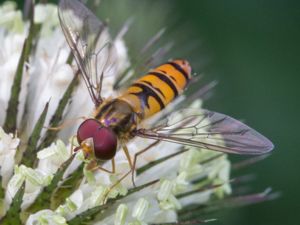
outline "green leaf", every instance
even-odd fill
[[[5,203],[4,205],[5,198],[4,200],[5,196],[5,190],[3,186],[2,185],[2,177],[0,174],[0,216],[3,216],[5,213]],[[1,172],[1,168],[0,166],[0,170]]]
[[[24,194],[25,188],[25,183],[24,181],[22,185],[14,197],[11,204],[9,209],[6,214],[2,219],[0,222],[1,222],[1,225],[21,225],[22,223],[20,216],[22,200]]]
[[[34,213],[40,210],[49,208],[51,204],[51,198],[53,194],[53,193],[58,186],[58,184],[61,180],[63,176],[64,173],[72,161],[74,157],[74,154],[73,156],[69,158],[66,162],[65,161],[57,171],[54,176],[51,182],[48,186],[44,187],[40,194],[38,196],[35,201],[26,211],[30,213]]]
[[[191,195],[206,191],[215,189],[221,187],[225,184],[227,183],[214,184],[216,185],[211,184],[212,181],[208,180],[207,183],[209,184],[203,183],[206,184],[200,187],[201,188],[197,188],[187,192],[181,193],[177,195],[176,196],[177,199],[183,198]]]
[[[8,103],[8,107],[6,112],[6,116],[4,124],[4,130],[9,133],[14,133],[16,129],[17,119],[18,109],[19,99],[19,95],[21,90],[21,86],[23,71],[24,64],[29,55],[28,44],[29,41],[27,37],[24,42],[22,51],[17,68],[16,74],[14,78],[13,87],[12,85],[10,99]]]
[[[39,119],[36,124],[30,137],[28,141],[28,145],[23,154],[20,164],[23,164],[28,167],[33,167],[37,159],[37,143],[40,137],[40,134],[42,129],[44,125],[45,119],[48,111],[49,101],[45,106],[45,107]]]
[[[5,195],[5,193],[4,189],[2,185],[2,177],[0,174],[0,199],[4,199]],[[0,170],[1,172],[1,168],[0,166]]]
[[[53,195],[51,203],[51,208],[55,209],[56,208],[60,205],[64,203],[67,197],[69,197],[78,187],[78,186],[81,182],[84,176],[83,172],[84,164],[82,163],[81,165],[64,180],[56,190]]]
[[[52,127],[58,127],[60,122],[61,122],[64,110],[65,110],[66,105],[67,105],[72,94],[74,89],[76,86],[78,82],[78,77],[79,76],[75,75],[72,81],[69,85],[62,98],[60,101],[52,118],[51,118],[49,126]],[[38,149],[42,149],[49,146],[56,138],[59,131],[60,130],[54,130],[56,131],[51,130],[47,130],[46,134],[45,134],[43,142],[39,145]]]
[[[158,182],[159,182],[158,178],[157,180],[154,180],[142,185],[129,189],[127,194],[128,195],[124,196],[125,197],[141,190],[154,184]],[[120,198],[116,198],[119,199],[123,197],[123,196],[118,197]]]
[[[105,210],[109,208],[113,203],[112,201],[108,203],[107,203],[104,205],[99,206],[89,209],[78,215],[72,219],[68,221],[67,220],[68,225],[78,225],[85,224],[94,220],[96,216]]]
[[[26,63],[29,59],[30,54],[32,50],[32,44],[33,40],[37,35],[41,27],[40,25],[36,24],[34,24],[33,19],[33,12],[32,15],[29,31],[28,37],[25,39],[22,50],[20,58],[18,63],[16,72],[11,90],[10,99],[8,103],[4,125],[4,130],[8,133],[14,133],[16,129],[17,125],[18,107],[19,101],[19,97],[21,90],[21,86],[25,61]]]

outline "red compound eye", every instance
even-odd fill
[[[79,143],[80,143],[85,140],[89,138],[92,138],[95,132],[102,127],[100,123],[100,122],[96,121],[98,120],[92,119],[88,119],[81,123],[81,124],[79,128],[78,127],[77,135],[77,139]]]
[[[103,127],[97,120],[93,119],[88,119],[82,123],[78,129],[77,133],[77,137],[79,144],[83,141],[88,138],[93,138],[94,148],[94,153],[97,158],[103,160],[107,160],[112,159],[115,155],[117,147],[117,138],[114,132],[110,129],[106,127]]]
[[[108,160],[111,159],[115,156],[117,147],[117,139],[115,133],[111,130],[109,128],[103,127],[95,133],[94,138],[94,146],[95,156],[100,159],[104,160]]]

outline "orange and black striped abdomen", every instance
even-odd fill
[[[121,99],[129,103],[133,108],[135,112],[139,113],[143,119],[147,118],[166,107],[171,101],[181,94],[189,82],[191,78],[191,68],[189,64],[186,60],[174,60],[161,65],[147,73],[147,74],[136,81],[129,87],[123,95],[119,97]]]

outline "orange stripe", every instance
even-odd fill
[[[145,76],[139,80],[137,81],[140,82],[150,83],[153,88],[156,92],[158,92],[161,97],[161,99],[164,103],[166,105],[175,98],[175,96],[174,92],[170,86],[166,83],[157,77],[153,75],[147,75]]]
[[[142,77],[132,84],[123,95],[119,97],[121,99],[129,103],[133,107],[134,111],[140,115],[142,115],[142,119],[149,117],[154,114],[160,111],[175,98],[178,94],[182,93],[191,78],[191,68],[189,64],[186,60],[175,60],[167,63],[163,64],[151,71],[146,75]]]
[[[180,93],[181,93],[183,89],[184,89],[187,84],[187,81],[183,74],[178,71],[171,65],[167,64],[164,64],[154,70],[155,71],[159,71],[163,72],[168,75],[167,76],[171,78],[171,79],[175,84]]]

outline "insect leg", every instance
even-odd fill
[[[129,163],[131,169],[133,169],[133,166],[131,158],[127,147],[125,144],[122,144],[122,147],[126,157]]]
[[[135,167],[137,159],[138,156],[150,149],[154,146],[160,142],[160,140],[157,140],[145,148],[141,150],[136,153],[135,152],[133,164],[131,163],[131,159],[127,148],[126,145],[123,145],[123,149],[128,160],[130,165],[130,170],[126,173],[115,183],[110,187],[106,194],[104,199],[106,199],[110,191],[114,188],[123,180],[131,173],[132,175],[132,182],[134,187],[136,187],[134,179],[134,175]]]
[[[134,154],[134,159],[133,164],[130,157],[129,152],[126,146],[127,145],[123,145],[123,149],[128,160],[130,166],[130,170],[121,177],[116,184],[115,184],[111,187],[115,187],[118,184],[124,179],[131,173],[132,175],[132,182],[134,187],[136,187],[134,179],[134,175],[137,159],[138,156],[147,151],[160,142],[160,140],[157,140],[145,148],[141,150]]]
[[[112,167],[111,171],[102,167],[102,166],[97,165],[93,167],[90,169],[91,171],[100,170],[109,174],[114,174],[116,170],[115,167],[115,162],[114,157],[111,161],[112,165]],[[93,163],[94,163],[94,161],[90,162]]]
[[[123,143],[122,146],[124,152],[129,163],[130,169],[127,173],[126,173],[111,186],[105,195],[104,199],[106,199],[110,191],[114,188],[131,173],[132,173],[132,177],[134,174],[134,168],[132,162],[127,146]],[[135,186],[135,183],[132,184]]]
[[[132,169],[131,169],[125,174],[111,186],[109,188],[106,193],[104,197],[104,203],[105,201],[107,198],[107,197],[111,190],[113,190],[113,188],[114,188],[119,184],[120,184],[122,180],[124,180],[131,172],[132,174]]]
[[[134,176],[134,172],[136,165],[137,161],[137,157],[150,149],[156,145],[161,141],[159,140],[158,140],[154,142],[145,148],[141,150],[134,154],[133,166],[134,170],[132,172],[132,182],[135,187],[136,185],[135,186]]]

